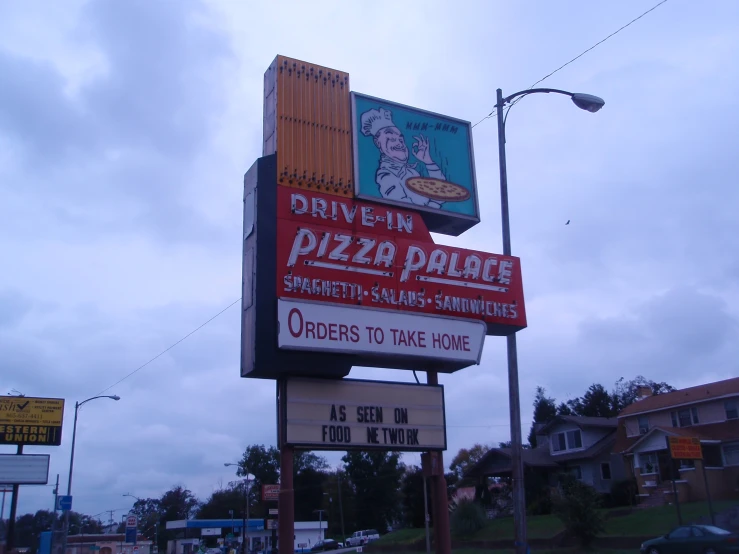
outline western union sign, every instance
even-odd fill
[[[60,445],[64,405],[64,399],[21,397],[0,397],[0,444]]]

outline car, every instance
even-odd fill
[[[669,533],[657,538],[646,541],[641,545],[641,553],[646,554],[681,554],[685,553],[714,554],[722,554],[739,553],[739,535],[711,525],[688,525],[678,527]]]
[[[367,544],[372,541],[376,540],[380,538],[378,531],[373,529],[363,530],[354,532],[352,536],[347,540],[347,545],[352,547],[357,546],[363,546]]]
[[[310,550],[312,552],[318,552],[322,551],[335,550],[339,548],[339,543],[332,539],[323,539],[325,540],[320,540],[313,545]]]

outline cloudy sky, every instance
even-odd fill
[[[179,483],[204,498],[234,475],[223,463],[237,460],[247,444],[275,442],[274,383],[239,378],[239,309],[235,306],[122,383],[115,383],[237,300],[240,295],[242,175],[261,153],[263,73],[277,53],[350,72],[352,90],[476,122],[491,112],[497,87],[508,93],[524,89],[656,4],[658,0],[591,3],[583,10],[581,2],[241,2],[237,0],[10,2],[0,9],[0,392],[67,398],[64,445],[25,451],[51,453],[51,478],[66,479],[74,402],[102,392],[121,395],[121,401],[97,400],[80,410],[74,480],[75,509],[92,514],[115,509],[117,521],[131,503],[120,495],[154,496]],[[507,122],[513,251],[522,258],[529,327],[518,335],[524,428],[528,432],[534,388],[540,384],[560,401],[579,395],[594,381],[610,387],[618,377],[642,375],[681,387],[739,374],[739,171],[737,167],[739,67],[739,4],[731,0],[698,3],[671,0],[545,81],[544,85],[603,96],[607,106],[595,115],[577,109],[563,96],[533,95],[515,106]],[[450,460],[459,448],[478,442],[493,444],[509,438],[504,340],[490,337],[480,366],[440,378],[446,389]],[[498,253],[501,249],[495,120],[490,118],[473,129],[482,222],[462,237],[440,241]],[[19,513],[52,507],[51,487],[22,487]],[[407,372],[354,369],[351,376],[411,381]]]

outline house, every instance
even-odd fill
[[[532,449],[524,449],[522,453],[525,473],[535,475],[551,486],[556,485],[556,476],[563,473],[570,473],[583,482],[592,486],[600,493],[610,493],[612,482],[625,478],[622,456],[613,456],[612,450],[616,439],[617,420],[613,418],[570,416],[557,416],[554,420],[538,427],[537,432],[537,447]],[[495,448],[488,451],[475,466],[470,469],[465,475],[482,479],[486,477],[509,477],[511,473],[511,452],[509,448]]]
[[[679,499],[683,501],[698,501],[707,499],[706,482],[712,499],[739,499],[739,377],[726,380],[652,396],[648,387],[636,402],[626,407],[618,416],[617,440],[613,450],[624,455],[629,474],[637,480],[638,494],[651,504],[659,504],[672,499],[672,479],[674,474]],[[699,439],[702,448],[703,460],[671,460],[667,446],[667,437],[687,437]]]

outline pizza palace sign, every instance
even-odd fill
[[[519,258],[435,244],[421,217],[413,212],[281,187],[277,194],[278,207],[277,272],[279,298],[285,298],[372,307],[477,320],[487,323],[488,334],[507,334],[526,326]]]

